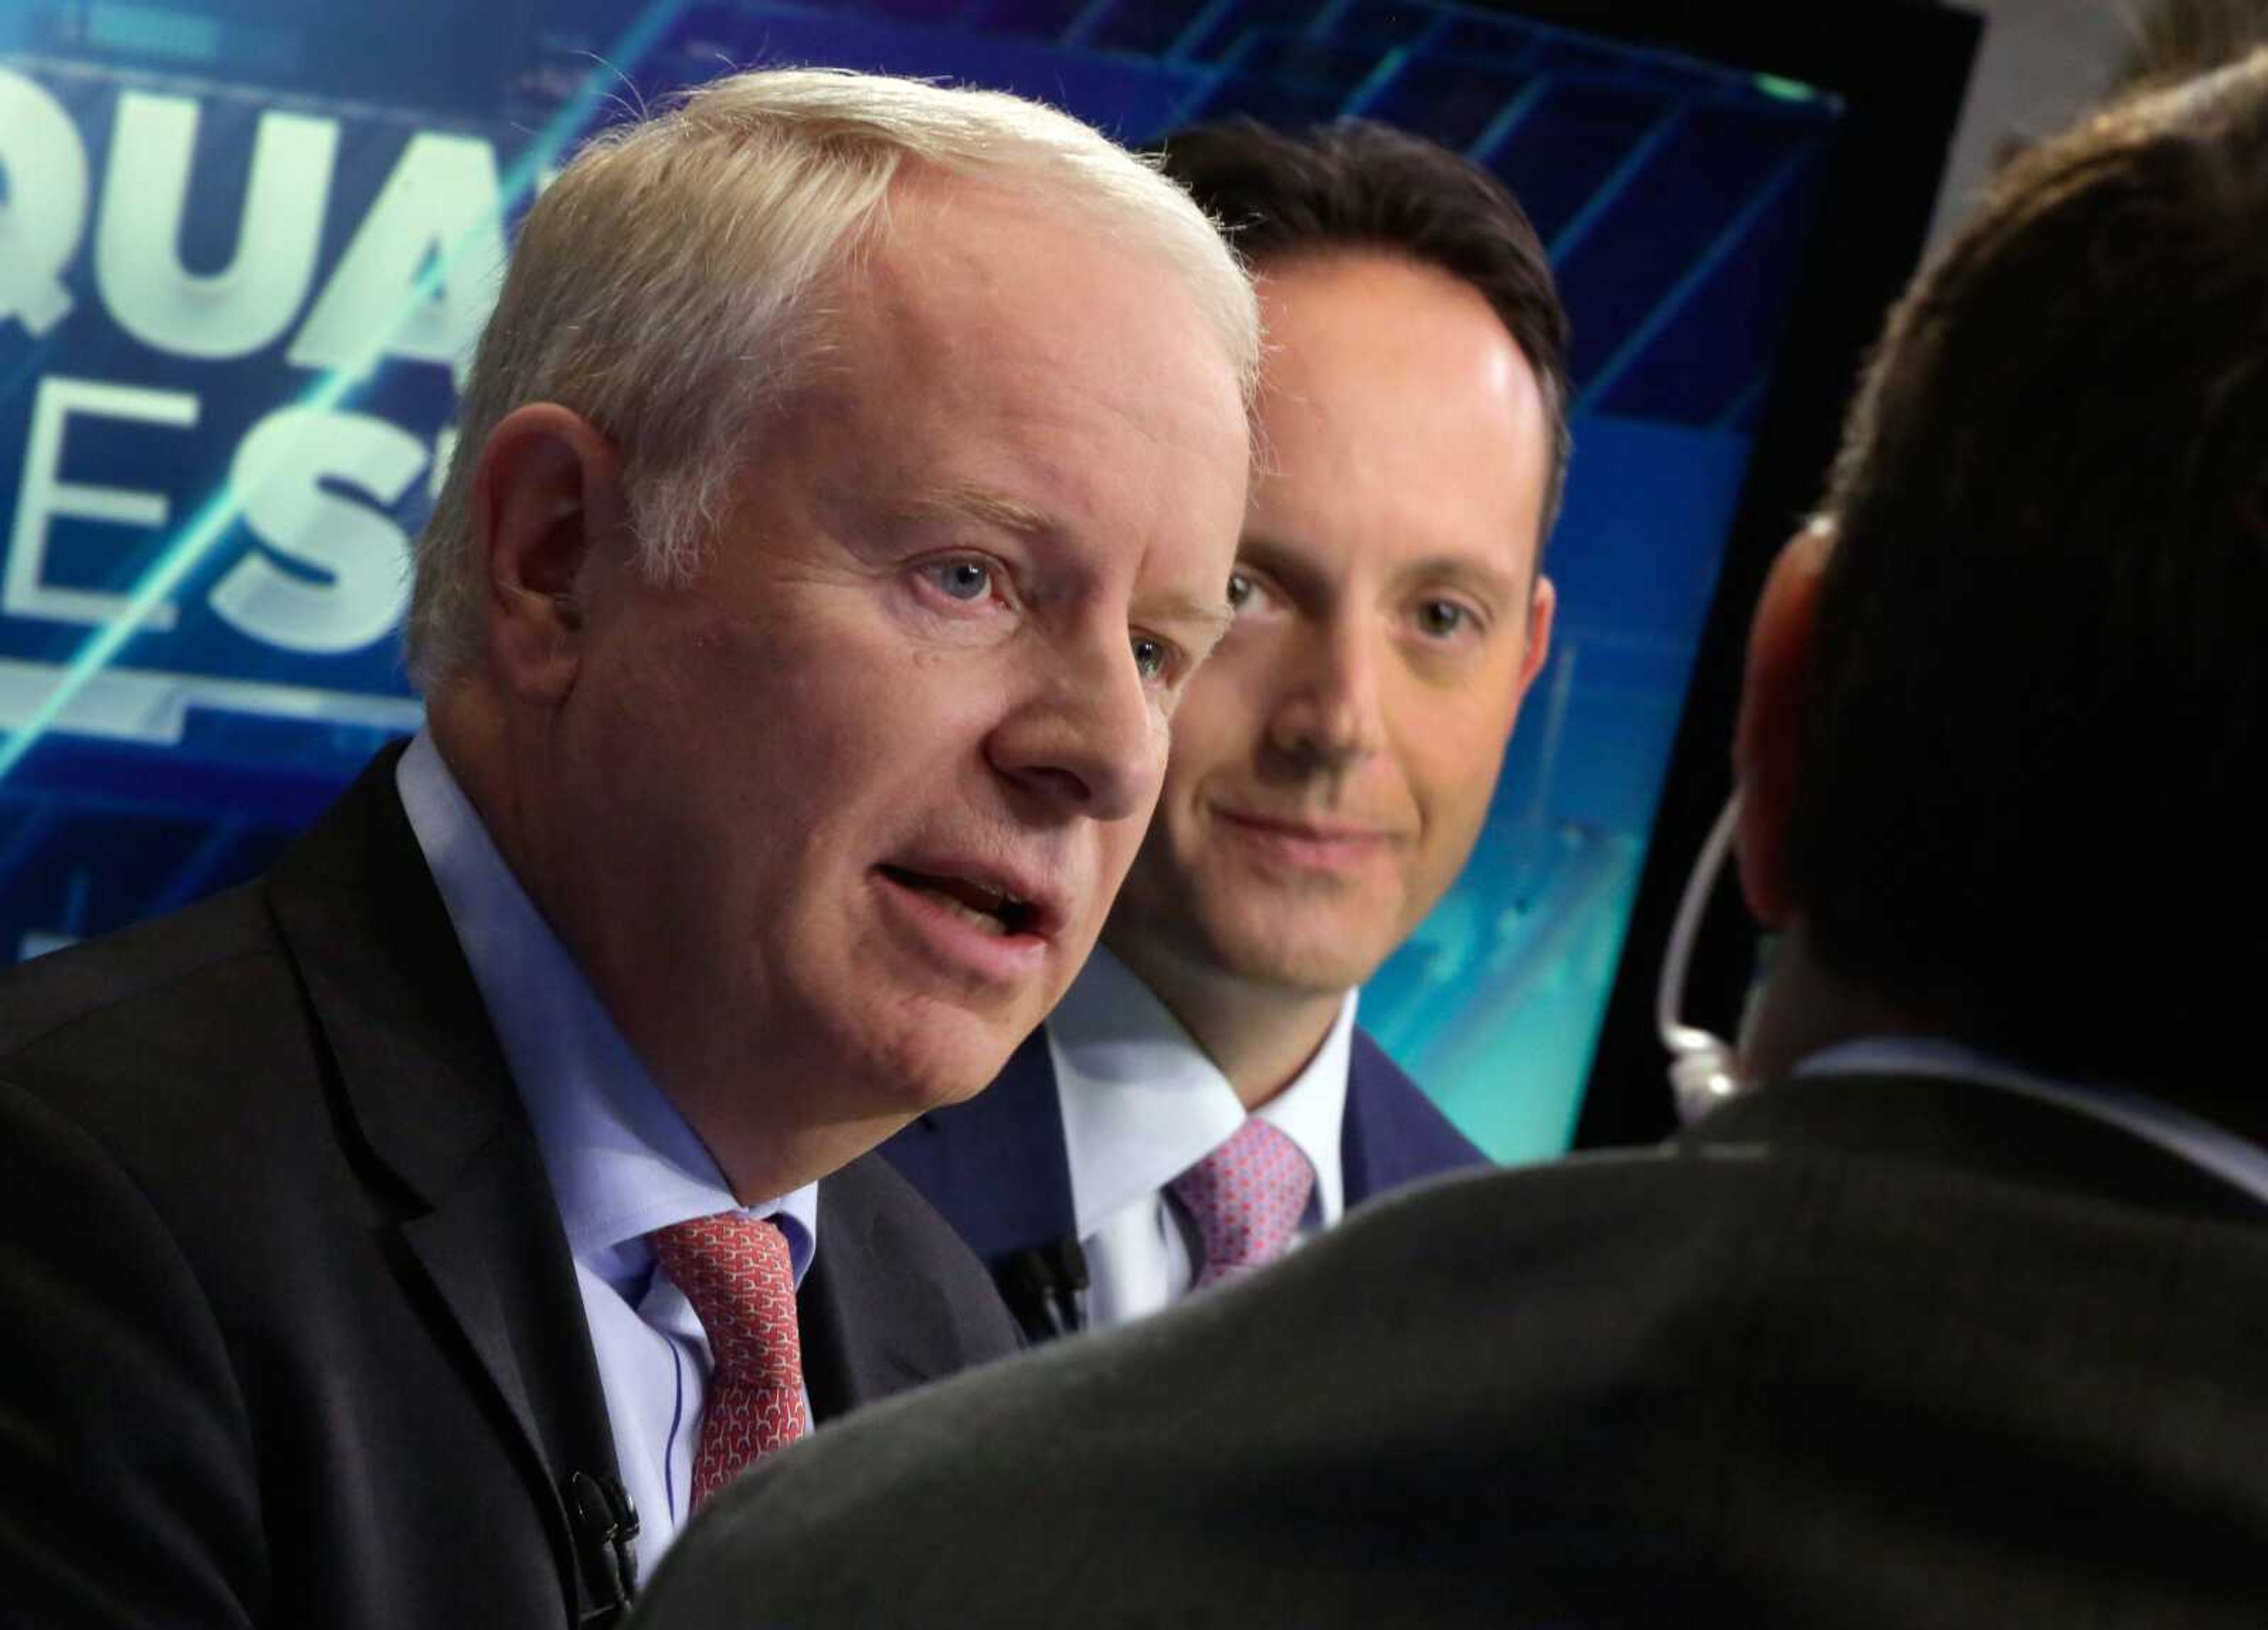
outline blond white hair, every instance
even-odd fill
[[[1151,248],[1179,273],[1219,336],[1248,398],[1259,364],[1260,320],[1248,277],[1203,212],[1151,163],[1060,111],[1005,93],[820,69],[742,72],[687,92],[659,115],[601,135],[585,146],[532,209],[464,388],[457,454],[417,549],[405,645],[411,677],[430,695],[464,667],[479,647],[486,571],[476,551],[469,495],[482,446],[502,417],[528,402],[558,402],[592,421],[621,449],[641,566],[657,580],[690,581],[747,437],[794,387],[802,364],[824,343],[820,292],[875,227],[889,186],[909,159],[951,175],[1018,187],[1063,206],[1067,216]]]

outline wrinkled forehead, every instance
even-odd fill
[[[826,531],[1014,542],[1019,557],[1075,564],[1094,580],[1150,580],[1162,569],[1224,586],[1242,509],[1249,435],[1235,363],[1177,270],[1155,254],[1131,254],[1115,236],[1043,198],[949,178],[892,192],[887,218],[816,301],[815,364],[779,414],[751,439],[735,499],[778,518],[793,501]]]
[[[818,431],[858,424],[865,435],[924,439],[982,424],[1033,443],[1026,451],[1043,457],[1051,429],[1107,440],[1112,431],[1212,461],[1226,438],[1241,459],[1250,441],[1234,361],[1182,275],[1164,255],[1042,194],[999,183],[917,172],[894,183],[884,211],[818,300],[816,362],[799,394],[799,412]]]
[[[1189,279],[1166,250],[1101,210],[1083,211],[1050,190],[914,168],[899,176],[829,291],[840,372],[874,357],[887,368],[910,366],[932,376],[970,370],[982,361],[1041,368],[1059,365],[1103,323],[1137,326],[1152,340],[1154,355],[1126,376],[1130,387],[1145,389],[1170,373],[1219,372],[1234,383],[1236,363]]]

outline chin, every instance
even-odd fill
[[[917,1115],[966,1101],[988,1088],[1035,1025],[1005,1022],[940,1002],[907,1030],[876,1039],[871,1051],[879,1087],[894,1110]]]
[[[1215,935],[1212,948],[1213,960],[1232,974],[1254,984],[1314,994],[1343,993],[1366,980],[1385,957],[1368,955],[1340,933],[1318,926],[1311,929]]]

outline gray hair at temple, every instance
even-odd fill
[[[828,344],[826,292],[836,275],[887,232],[890,184],[909,166],[1026,190],[1101,233],[1160,255],[1181,274],[1249,395],[1259,366],[1260,321],[1250,281],[1207,217],[1155,166],[1062,112],[1005,93],[818,69],[740,73],[685,93],[659,115],[602,134],[585,145],[532,209],[464,389],[458,452],[417,550],[405,648],[411,677],[429,696],[467,666],[481,638],[484,573],[475,549],[470,489],[482,446],[500,419],[526,402],[554,401],[590,419],[619,447],[642,565],[657,580],[691,581],[748,436],[787,400]]]

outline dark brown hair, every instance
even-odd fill
[[[1242,118],[1197,126],[1167,138],[1161,148],[1164,166],[1223,226],[1233,246],[1255,266],[1333,247],[1386,250],[1437,268],[1466,282],[1486,299],[1519,345],[1542,390],[1552,437],[1552,464],[1543,520],[1547,535],[1558,512],[1571,448],[1566,368],[1570,329],[1542,243],[1524,211],[1498,181],[1460,156],[1430,142],[1375,122],[1351,119],[1293,135]]]
[[[2127,100],[2016,159],[1964,230],[1896,306],[1850,417],[1825,506],[1838,532],[1822,598],[1791,840],[1791,879],[1822,961],[1966,1039],[2061,1073],[2191,1085],[2227,1072],[2268,957],[2268,52],[2207,78]]]
[[[2268,41],[2268,0],[2154,0],[2133,24],[2134,35],[2114,85],[2120,93],[2161,87],[2230,65]]]

